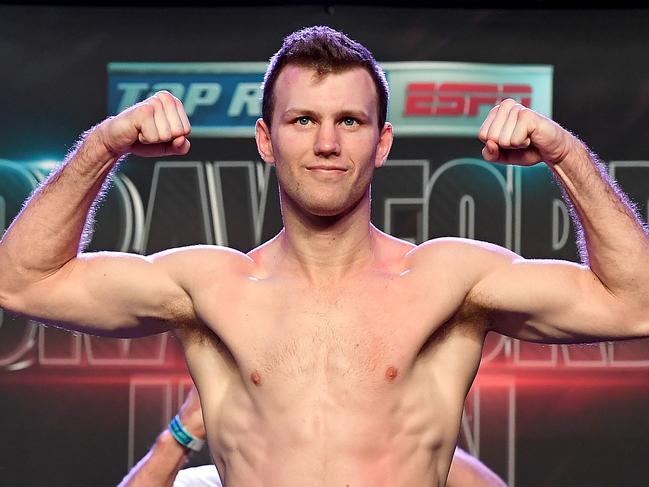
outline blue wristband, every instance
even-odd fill
[[[205,441],[201,439],[193,437],[191,434],[187,432],[181,422],[178,413],[171,421],[168,428],[172,435],[179,444],[194,451],[199,451],[203,448]]]

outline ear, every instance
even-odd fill
[[[393,139],[393,129],[392,125],[388,122],[386,122],[379,135],[375,157],[375,161],[374,164],[376,169],[383,166],[389,154],[392,145]]]
[[[258,151],[263,161],[271,165],[275,163],[269,127],[265,123],[261,117],[256,121],[255,130],[255,137]]]

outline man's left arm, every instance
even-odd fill
[[[482,272],[466,298],[491,312],[491,321],[495,330],[513,337],[538,341],[576,342],[620,338],[629,338],[649,335],[649,240],[647,232],[627,198],[607,175],[603,166],[581,141],[553,121],[510,100],[505,100],[491,111],[481,128],[479,136],[484,143],[483,156],[488,161],[528,166],[544,161],[550,168],[565,191],[580,227],[579,242],[583,265],[553,260],[527,260],[503,249],[485,249],[488,258],[481,260]]]

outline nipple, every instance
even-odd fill
[[[390,382],[394,381],[398,375],[398,371],[396,367],[392,366],[391,366],[389,367],[388,367],[385,373],[385,375],[386,379]]]
[[[256,385],[259,386],[261,383],[261,377],[259,373],[257,371],[253,371],[250,376],[251,381]]]

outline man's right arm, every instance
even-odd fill
[[[166,330],[166,322],[191,320],[193,312],[188,294],[180,284],[175,273],[183,265],[176,251],[151,257],[106,252],[79,254],[85,226],[97,197],[120,158],[129,153],[150,157],[186,154],[189,149],[189,123],[181,102],[168,93],[162,92],[103,122],[87,132],[65,161],[33,194],[0,241],[0,307],[70,329],[110,335],[129,336],[157,333]]]

